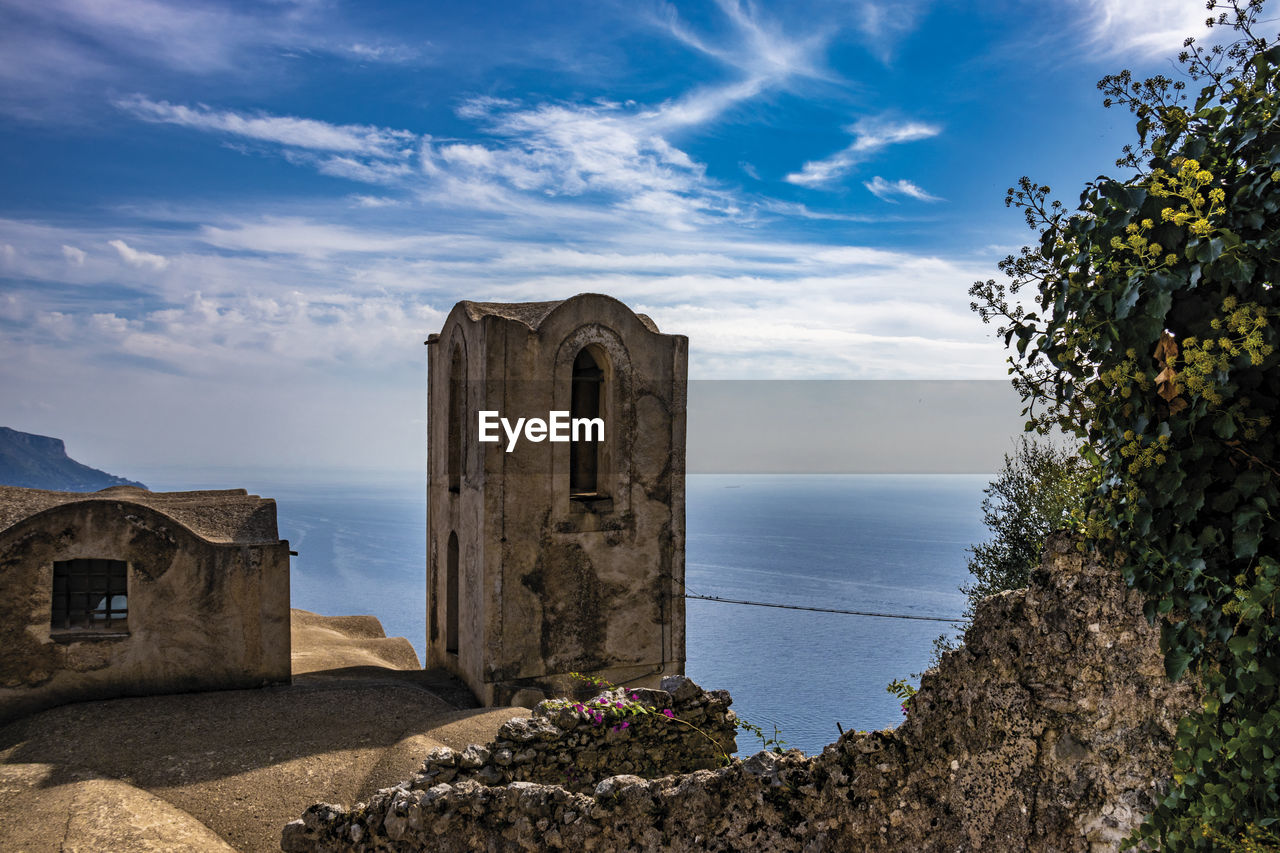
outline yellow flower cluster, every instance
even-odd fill
[[[1111,247],[1118,250],[1129,250],[1136,256],[1138,263],[1129,268],[1139,266],[1146,270],[1153,270],[1165,266],[1171,266],[1177,262],[1176,254],[1164,254],[1161,244],[1149,240],[1143,233],[1154,227],[1152,219],[1145,219],[1138,223],[1132,223],[1126,226],[1127,237],[1122,240],[1119,236],[1111,238]],[[1124,266],[1118,261],[1112,261],[1111,268],[1118,272]]]
[[[1130,349],[1125,352],[1125,358],[1107,370],[1099,374],[1098,381],[1107,392],[1113,391],[1119,393],[1123,399],[1129,399],[1132,395],[1135,388],[1142,391],[1147,391],[1151,389],[1151,377],[1144,371],[1138,368],[1136,350]]]
[[[1241,610],[1242,603],[1246,601],[1250,591],[1249,587],[1250,583],[1249,577],[1245,574],[1241,573],[1234,577],[1235,587],[1232,592],[1233,598],[1222,605],[1222,612],[1229,615],[1238,614]]]
[[[1131,474],[1136,474],[1143,469],[1164,464],[1170,444],[1169,436],[1163,435],[1159,436],[1153,440],[1148,440],[1145,436],[1137,435],[1132,430],[1128,430],[1122,435],[1126,443],[1120,449],[1121,456],[1131,460],[1128,469]]]
[[[1162,169],[1155,169],[1149,178],[1148,189],[1151,195],[1160,198],[1180,199],[1183,204],[1164,208],[1161,214],[1162,220],[1183,227],[1196,236],[1206,237],[1214,231],[1210,219],[1222,213],[1225,200],[1225,191],[1221,188],[1213,188],[1203,192],[1214,180],[1214,176],[1194,159],[1178,157],[1172,162],[1178,171],[1170,173]]]
[[[1213,849],[1227,853],[1275,853],[1280,850],[1280,836],[1256,824],[1252,824],[1246,827],[1243,833],[1233,838],[1229,838],[1206,822],[1201,822],[1200,829],[1202,837],[1214,843]],[[1175,782],[1180,785],[1182,781],[1175,776]]]
[[[1219,336],[1202,339],[1192,336],[1183,341],[1179,358],[1182,363],[1178,373],[1179,385],[1187,391],[1203,397],[1214,405],[1220,405],[1223,399],[1216,386],[1216,374],[1229,371],[1232,360],[1245,353],[1252,364],[1257,365],[1273,352],[1273,345],[1266,343],[1265,329],[1269,326],[1266,307],[1252,304],[1239,305],[1235,297],[1228,296],[1222,304],[1223,318],[1214,318],[1209,325]],[[1270,424],[1258,424],[1264,428]]]

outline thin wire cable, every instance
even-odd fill
[[[958,623],[963,620],[956,618],[888,613],[872,611],[862,611],[762,602],[726,598],[715,596],[693,594],[686,592],[686,598],[742,605],[841,614],[860,616],[954,623]]]

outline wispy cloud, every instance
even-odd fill
[[[1207,14],[1203,3],[1175,2],[1168,0],[1074,0],[1074,5],[1080,9],[1083,22],[1095,47],[1108,54],[1123,53],[1153,56],[1175,52],[1189,35],[1199,38],[1207,33],[1204,24]]]
[[[4,0],[0,5],[0,111],[31,119],[66,119],[65,112],[97,107],[105,91],[126,91],[155,81],[157,69],[173,75],[173,79],[249,78],[288,57],[310,56],[337,57],[362,64],[401,65],[428,59],[426,46],[402,42],[392,37],[362,36],[360,22],[341,19],[338,5],[310,0],[273,0],[269,3],[241,4],[217,0]]]
[[[280,146],[286,159],[334,176],[365,183],[398,186],[456,205],[497,208],[508,190],[541,198],[592,196],[614,206],[653,215],[683,229],[707,214],[721,214],[731,207],[723,192],[706,179],[705,167],[666,139],[661,128],[663,113],[611,102],[526,104],[483,96],[463,101],[456,114],[479,124],[481,135],[471,141],[435,144],[430,136],[397,129],[365,125],[339,125],[306,118],[215,109],[205,105],[188,106],[136,95],[115,101],[117,107],[144,121],[176,125],[208,133]]]
[[[865,44],[872,54],[887,62],[900,39],[918,28],[920,19],[928,7],[930,0],[900,0],[892,4],[871,0],[856,0],[854,12],[855,25],[865,38]]]
[[[84,265],[87,253],[78,248],[64,244],[61,247],[62,254],[69,264],[80,267]]]
[[[164,256],[135,249],[120,239],[110,240],[108,244],[115,249],[121,258],[129,265],[141,269],[150,269],[156,271],[164,270],[170,262]]]
[[[719,0],[718,6],[729,27],[729,38],[711,39],[693,31],[670,5],[663,8],[663,26],[675,39],[735,69],[741,76],[724,83],[696,87],[681,95],[650,106],[606,101],[528,104],[489,96],[472,98],[458,107],[458,116],[481,123],[489,139],[423,146],[422,172],[465,185],[472,192],[496,184],[515,191],[550,197],[602,195],[618,210],[631,211],[680,231],[733,212],[738,207],[725,191],[707,178],[705,166],[672,141],[678,135],[699,129],[723,117],[728,110],[771,89],[785,87],[795,78],[830,79],[822,64],[829,32],[792,37],[752,6],[733,0]]]
[[[817,187],[834,182],[852,171],[854,167],[888,146],[929,138],[938,135],[941,130],[938,126],[917,121],[895,122],[882,119],[862,119],[848,129],[855,138],[846,148],[824,159],[806,162],[800,171],[786,176],[787,181],[800,186]]]
[[[772,90],[785,90],[796,81],[836,81],[835,75],[825,67],[824,57],[835,28],[821,29],[798,36],[786,34],[780,24],[763,16],[757,7],[734,0],[717,0],[717,5],[730,25],[731,38],[717,40],[699,35],[684,23],[673,5],[663,5],[662,25],[668,34],[687,46],[732,68],[740,74],[739,78],[723,84],[698,87],[645,112],[644,117],[654,128],[671,129],[700,125],[717,118],[736,105]]]
[[[336,51],[345,53],[351,57],[361,61],[394,64],[405,64],[421,61],[425,54],[425,49],[397,43],[375,43],[355,42],[348,45],[339,46]]]
[[[733,78],[647,104],[596,99],[527,101],[483,95],[464,99],[456,109],[457,118],[476,124],[476,132],[437,140],[430,134],[373,125],[335,124],[305,117],[173,102],[138,94],[114,100],[115,106],[138,119],[276,147],[284,159],[329,175],[363,183],[397,188],[420,203],[487,213],[546,213],[577,220],[606,210],[674,230],[689,230],[730,217],[753,214],[768,207],[736,198],[733,191],[708,177],[705,164],[692,157],[680,140],[705,131],[735,106],[799,80],[829,80],[823,58],[830,31],[793,35],[751,5],[731,0],[719,0],[722,30],[713,37],[698,36],[668,7],[664,26],[672,36],[727,65]],[[382,45],[361,43],[356,53],[382,54]],[[867,132],[860,144],[867,150],[876,143]]]
[[[696,33],[681,19],[675,7],[669,4],[663,4],[661,20],[668,33],[681,42],[697,51],[738,69],[749,77],[783,79],[793,76],[827,79],[831,76],[822,63],[825,48],[834,32],[830,27],[800,36],[787,35],[777,22],[766,19],[754,5],[736,0],[717,0],[717,5],[731,26],[734,37],[726,43],[720,43]]]
[[[894,181],[888,181],[879,176],[875,176],[871,181],[864,182],[864,186],[875,195],[883,200],[896,203],[894,196],[906,197],[927,202],[936,202],[942,199],[927,192],[909,180],[901,179]]]
[[[384,196],[375,196],[358,194],[352,196],[350,200],[354,206],[362,208],[378,208],[401,207],[407,204],[406,200],[399,198],[395,198]]]
[[[222,110],[215,110],[204,105],[188,106],[152,100],[140,94],[114,101],[117,107],[144,121],[170,124],[316,151],[339,152],[391,159],[402,159],[412,155],[418,135],[408,131],[364,125],[337,125],[312,119],[256,113],[252,114]]]
[[[82,287],[97,290],[104,279],[135,294],[124,309],[108,300],[71,297],[66,285],[29,284],[9,290],[19,300],[5,309],[60,330],[59,347],[73,342],[100,354],[114,350],[171,363],[174,369],[203,372],[247,369],[263,350],[300,370],[331,363],[342,353],[361,353],[379,364],[406,358],[408,343],[437,324],[458,296],[514,301],[563,297],[589,290],[608,292],[654,315],[674,331],[687,332],[697,311],[706,315],[695,324],[709,333],[698,338],[699,358],[726,359],[713,371],[701,360],[703,375],[750,376],[767,369],[775,354],[812,341],[806,351],[828,376],[928,376],[938,367],[909,353],[916,339],[931,338],[928,352],[955,351],[958,376],[985,353],[986,372],[999,376],[1001,352],[987,346],[984,329],[969,312],[963,290],[954,284],[981,275],[987,260],[962,261],[882,248],[673,234],[664,244],[622,228],[593,235],[579,246],[549,246],[536,239],[489,238],[455,232],[388,231],[372,223],[363,227],[299,218],[231,221],[182,233],[169,230],[146,236],[148,252],[135,247],[142,238],[102,240],[96,232],[0,220],[0,242],[26,246],[15,275],[29,282],[68,283],[63,246],[108,244],[124,263],[113,268],[91,252],[77,274]],[[78,336],[90,326],[115,337],[81,341]],[[887,343],[901,361],[877,353],[877,346]],[[731,334],[739,320],[750,333],[745,340]],[[377,330],[380,321],[397,330],[392,340]],[[927,313],[907,308],[911,301],[936,307]],[[792,326],[806,328],[794,339]]]
[[[193,2],[169,3],[158,0],[9,0],[5,5],[20,13],[27,24],[40,27],[47,37],[85,42],[85,51],[92,50],[88,45],[109,45],[113,52],[153,60],[176,70],[205,71],[229,67],[236,46],[259,37],[247,17],[209,3]]]
[[[484,98],[464,104],[459,114],[482,122],[489,135],[504,140],[499,146],[459,143],[437,147],[434,159],[461,173],[489,175],[521,190],[570,195],[606,191],[630,196],[653,191],[688,192],[703,180],[704,167],[647,127],[647,120],[634,109],[611,103],[584,105],[548,104],[526,107]]]

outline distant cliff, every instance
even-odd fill
[[[109,474],[76,461],[67,456],[64,442],[60,439],[20,432],[7,427],[0,427],[0,485],[6,485],[62,491],[95,491],[117,485],[145,486],[140,483]]]

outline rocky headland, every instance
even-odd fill
[[[141,483],[116,476],[80,463],[67,455],[65,445],[61,439],[22,432],[8,427],[0,426],[0,484],[58,491],[91,492],[114,486],[133,486],[145,488]]]

